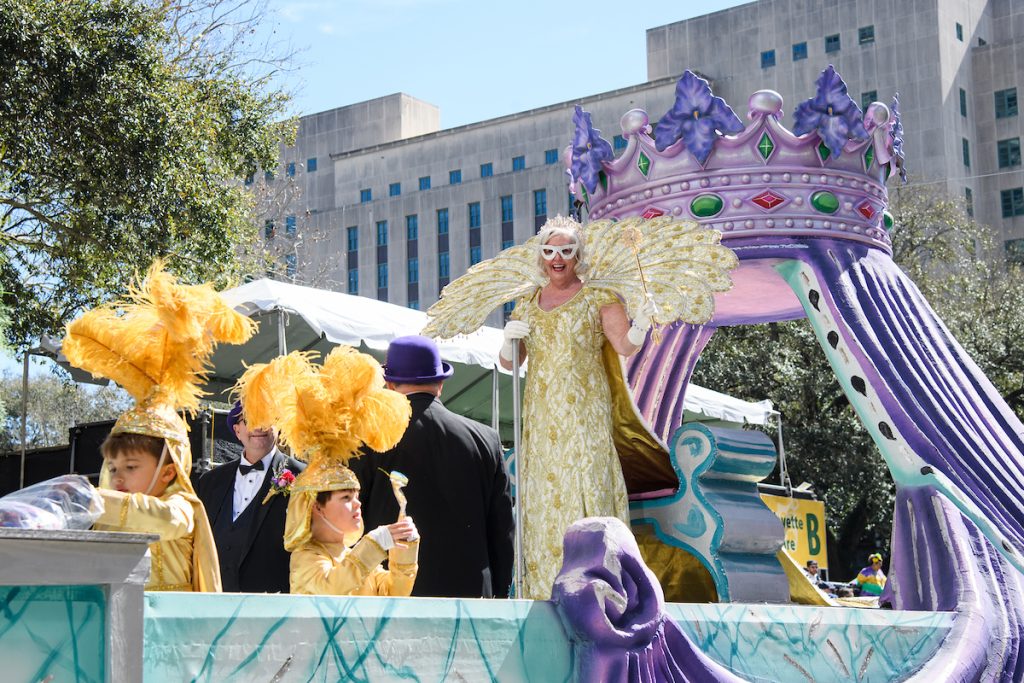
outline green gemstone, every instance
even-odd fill
[[[642,174],[646,177],[649,172],[651,163],[650,160],[644,152],[640,152],[637,162],[638,168]]]
[[[874,156],[873,145],[869,144],[864,154],[865,170],[870,170],[874,160]]]
[[[894,218],[892,214],[888,211],[883,211],[883,224],[887,231],[892,230],[894,223]]]
[[[581,182],[580,188],[583,198],[585,204],[589,209],[589,196],[586,188]]]
[[[839,209],[839,200],[833,193],[826,191],[818,191],[811,195],[811,204],[817,210],[824,213],[833,214]]]
[[[885,165],[885,180],[887,181],[891,173],[891,168],[892,162],[889,162],[891,163]]]
[[[822,161],[823,162],[827,160],[831,154],[830,150],[823,141],[818,144],[817,151]]]
[[[768,160],[774,150],[775,146],[771,138],[767,133],[764,132],[758,143],[757,148],[759,152],[765,160]]]
[[[599,171],[598,176],[599,181],[602,188],[607,193],[608,185],[608,177],[604,171]]]
[[[698,196],[691,202],[690,211],[695,217],[704,218],[717,215],[722,209],[724,205],[722,198],[714,194],[703,194]]]

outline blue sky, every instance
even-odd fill
[[[309,114],[401,91],[440,107],[442,127],[449,128],[635,84],[646,81],[646,29],[742,4],[739,0],[651,0],[642,3],[595,1],[569,3],[556,0],[520,0],[508,3],[479,0],[269,0],[273,38],[303,52],[297,57],[298,67],[284,82],[296,93],[294,113]]]

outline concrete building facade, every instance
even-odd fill
[[[796,104],[814,94],[816,78],[827,64],[833,64],[848,84],[851,97],[863,104],[876,100],[889,103],[898,91],[912,184],[935,184],[962,198],[977,219],[998,229],[1010,257],[1024,258],[1024,172],[1021,165],[1018,93],[1024,70],[1024,0],[760,0],[727,10],[655,28],[647,31],[648,83],[441,131],[438,108],[401,93],[301,118],[296,145],[281,149],[283,169],[299,187],[304,232],[319,237],[305,241],[299,261],[293,257],[287,270],[296,280],[424,309],[435,301],[441,288],[473,264],[531,236],[547,217],[570,211],[563,152],[572,139],[572,106],[580,103],[616,149],[622,144],[618,119],[632,107],[646,109],[654,121],[672,105],[675,82],[686,68],[704,75],[742,118],[750,93],[768,87],[784,95],[787,126]],[[491,324],[502,322],[497,311]]]

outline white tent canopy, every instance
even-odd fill
[[[236,310],[261,321],[261,330],[254,339],[242,346],[222,346],[215,352],[209,389],[223,399],[247,364],[269,361],[282,350],[317,350],[325,353],[336,344],[346,344],[361,347],[382,359],[390,341],[396,337],[419,333],[428,321],[425,313],[373,299],[264,279],[260,279],[223,292],[223,296]],[[484,327],[475,333],[439,343],[442,358],[456,366],[455,375],[445,383],[443,399],[452,410],[490,424],[495,382],[499,385],[501,397],[501,426],[504,437],[511,422],[511,377],[505,372],[495,375],[503,333],[497,328]],[[687,390],[684,407],[691,417],[763,425],[774,412],[770,401],[749,402],[691,384]]]

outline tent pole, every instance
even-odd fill
[[[781,416],[781,411],[773,411],[776,418],[778,430],[778,452],[780,467],[780,484],[785,487],[788,496],[792,496],[792,487],[786,463]]]
[[[278,308],[278,352],[280,356],[287,355],[287,348],[285,331],[285,327],[287,319],[287,314],[284,309]]]
[[[492,372],[492,428],[500,434],[500,415],[499,372],[498,367],[496,364]]]
[[[23,355],[22,407],[21,424],[21,448],[19,489],[24,488],[25,484],[25,473],[27,449],[27,425],[28,391],[29,363],[29,352],[27,348]]]
[[[524,462],[521,446],[520,372],[519,343],[513,343],[512,348],[513,446],[515,458],[515,465],[514,480],[516,493],[515,498],[516,521],[515,532],[515,561],[516,565],[515,598],[523,599],[524,572],[525,564],[523,558],[523,504],[525,497],[521,482],[521,472]]]

